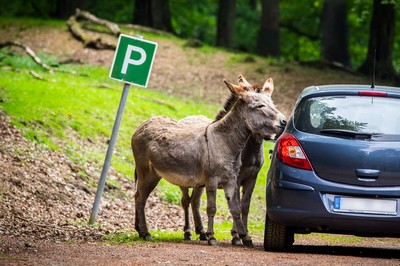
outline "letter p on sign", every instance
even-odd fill
[[[132,37],[127,35],[121,34],[119,38],[112,67],[110,73],[110,78],[118,80],[127,83],[144,87],[147,87],[148,82],[157,47],[157,43],[148,41],[141,39]]]

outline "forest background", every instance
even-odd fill
[[[377,49],[377,75],[386,81],[377,84],[398,83],[399,63],[399,37],[394,33],[397,26],[398,5],[395,1],[317,0],[288,1],[256,0],[206,0],[202,1],[186,0],[119,0],[111,1],[97,0],[71,1],[53,0],[0,0],[0,42],[12,40],[28,46],[56,72],[48,71],[37,64],[21,50],[3,48],[0,54],[0,218],[0,258],[13,259],[16,250],[27,251],[26,260],[32,263],[33,253],[47,261],[54,260],[54,244],[44,251],[35,241],[64,241],[59,253],[64,256],[59,261],[71,263],[71,257],[86,263],[91,253],[98,257],[96,261],[115,260],[114,252],[111,256],[96,245],[97,252],[82,251],[82,245],[75,250],[66,242],[102,240],[147,247],[145,256],[135,247],[133,257],[154,259],[155,255],[163,258],[158,261],[182,264],[182,259],[172,260],[172,254],[182,254],[183,245],[170,245],[170,241],[182,241],[183,212],[179,205],[181,193],[178,187],[162,182],[149,201],[147,217],[154,236],[167,247],[163,252],[152,243],[142,245],[137,234],[133,229],[134,205],[133,160],[129,144],[132,133],[139,123],[154,115],[165,115],[178,120],[188,115],[201,114],[211,117],[220,109],[228,91],[221,82],[222,78],[233,80],[237,74],[243,73],[249,81],[262,81],[267,77],[273,77],[276,85],[273,98],[280,110],[289,116],[300,90],[314,84],[369,84],[372,64],[369,60]],[[98,16],[119,23],[122,33],[134,36],[138,34],[159,43],[149,89],[131,88],[103,197],[97,224],[93,227],[87,225],[120,94],[121,84],[107,78],[114,50],[95,50],[72,36],[67,23],[77,7]],[[259,175],[252,199],[249,229],[256,244],[256,254],[244,249],[231,251],[248,262],[252,257],[257,263],[266,258],[277,263],[296,262],[302,266],[305,261],[330,265],[334,262],[356,263],[354,259],[364,260],[373,254],[386,260],[397,257],[398,239],[390,240],[321,235],[296,235],[296,245],[312,245],[305,254],[275,255],[261,251],[264,231],[266,174],[269,166],[269,150],[273,148],[273,143],[265,142],[265,163]],[[227,259],[238,258],[224,252],[230,244],[231,219],[222,193],[218,193],[218,240],[229,242],[213,256],[225,261],[223,265],[232,264]],[[384,247],[383,251],[350,249],[347,256],[337,257],[338,248],[320,250],[317,245],[325,247],[327,242],[349,246],[362,245]],[[116,43],[117,37],[81,20],[84,30],[94,36],[100,35]],[[357,74],[363,65],[367,66],[366,76]],[[114,247],[122,249],[121,258],[128,257],[123,245]],[[197,255],[204,258],[209,252],[203,253],[206,243]],[[188,253],[193,254],[193,246],[188,246]],[[71,70],[83,75],[70,75]],[[207,204],[202,201],[203,214]],[[127,28],[127,23],[136,25]]]
[[[119,23],[133,23],[165,31],[183,38],[196,40],[206,44],[273,57],[283,61],[294,61],[333,64],[371,76],[374,58],[376,59],[376,77],[395,84],[399,84],[400,62],[400,34],[394,34],[400,26],[396,18],[400,15],[397,0],[304,0],[300,1],[286,0],[122,0],[107,1],[103,0],[0,0],[0,16],[12,16],[37,17],[43,19],[67,19],[78,8],[89,11],[99,17]]]

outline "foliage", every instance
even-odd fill
[[[321,16],[323,1],[321,0],[308,0],[306,1],[302,1],[302,5],[293,5],[293,3],[289,1],[284,1],[280,2],[280,13],[281,35],[281,46],[282,56],[290,60],[307,61],[319,60],[320,54]]]
[[[235,26],[234,45],[235,48],[242,51],[255,52],[256,50],[259,28],[259,23],[261,11],[261,3],[257,1],[238,0],[237,3],[235,22]]]
[[[198,39],[208,44],[214,44],[216,29],[216,19],[215,15],[217,12],[217,1],[215,0],[198,1],[194,0],[169,0],[173,27],[175,31],[180,37],[190,39]],[[185,7],[190,7],[190,12],[186,12]]]
[[[321,56],[321,26],[323,21],[322,12],[324,0],[287,1],[281,0],[280,5],[280,16],[281,60],[312,61],[319,60]],[[189,39],[198,39],[207,44],[215,45],[218,0],[207,0],[203,1],[189,0],[169,0],[173,27],[178,36]],[[349,51],[351,59],[351,63],[354,69],[358,68],[365,59],[368,47],[369,31],[369,25],[372,14],[373,1],[355,0],[347,0],[348,12]],[[243,51],[256,52],[256,45],[258,36],[261,7],[260,1],[252,0],[237,0],[235,23],[234,48]],[[56,6],[56,0],[47,0],[27,1],[18,0],[12,1],[0,0],[0,16],[26,16],[46,18],[54,17]],[[98,0],[85,0],[84,5],[87,10],[102,18],[121,23],[131,23],[133,14],[134,0],[118,0],[114,1]],[[400,35],[396,35],[393,50],[393,64],[396,70],[400,72]],[[400,9],[396,7],[396,15],[400,17]],[[400,28],[400,20],[396,20],[396,27]],[[397,5],[398,1],[385,1]]]
[[[55,8],[55,1],[38,0],[34,1],[14,0],[15,1],[4,0],[0,0],[0,16],[22,16],[48,18]]]
[[[349,37],[349,43],[351,44],[349,48],[352,62],[351,63],[354,68],[358,68],[362,63],[364,61],[368,51],[369,26],[372,15],[372,1],[353,0],[353,3],[349,5],[350,7],[348,13]]]
[[[133,5],[134,1],[120,0],[109,1],[105,0],[96,0],[94,1],[85,1],[86,5],[86,9],[94,14],[99,17],[102,18],[120,23],[131,23],[134,9]]]

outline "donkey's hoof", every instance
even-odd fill
[[[208,239],[207,234],[205,233],[200,233],[199,239],[202,241],[207,241]]]
[[[241,239],[237,237],[233,237],[231,242],[233,246],[241,246],[242,245],[241,240]]]
[[[192,234],[189,232],[185,232],[184,235],[184,240],[189,241],[193,240],[192,239]]]
[[[246,247],[253,248],[254,246],[252,242],[252,240],[243,240],[243,245]]]
[[[208,245],[212,246],[216,246],[217,244],[217,242],[215,238],[213,237],[212,237],[208,239]]]
[[[152,241],[153,240],[151,235],[148,233],[144,234],[141,234],[140,237],[147,241]]]

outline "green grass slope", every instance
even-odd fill
[[[89,65],[60,64],[60,53],[50,54],[41,50],[36,51],[43,61],[64,70],[72,70],[84,74],[79,76],[66,73],[45,71],[27,56],[13,49],[5,48],[0,50],[0,108],[10,116],[13,124],[23,131],[25,137],[39,145],[44,149],[53,149],[64,153],[74,162],[82,166],[91,162],[97,167],[96,174],[89,176],[82,170],[81,177],[91,180],[92,190],[95,190],[101,169],[122,91],[123,84],[108,78],[109,66]],[[124,178],[132,179],[134,167],[130,146],[130,138],[137,126],[146,119],[156,115],[163,115],[178,119],[191,115],[201,114],[213,118],[220,108],[224,95],[217,99],[202,97],[204,93],[197,89],[198,93],[191,94],[184,91],[185,85],[190,84],[196,77],[200,80],[196,84],[215,78],[218,87],[223,87],[222,79],[228,72],[230,79],[243,71],[259,81],[265,79],[266,72],[275,74],[280,82],[278,105],[286,106],[286,113],[290,114],[290,109],[299,91],[306,85],[311,85],[309,77],[319,77],[320,83],[347,82],[364,80],[359,77],[335,71],[329,72],[300,66],[295,63],[273,61],[251,55],[243,54],[207,47],[196,49],[185,47],[184,40],[169,36],[157,35],[153,33],[145,35],[158,41],[162,54],[156,59],[163,63],[165,52],[172,47],[180,56],[170,57],[167,65],[155,69],[154,77],[159,84],[168,84],[168,88],[156,87],[153,82],[148,89],[131,87],[112,160],[111,166]],[[256,237],[262,237],[265,211],[265,192],[266,176],[269,165],[269,151],[274,144],[265,142],[265,163],[260,173],[252,201],[249,224],[252,235]],[[1,19],[0,24],[0,32],[4,32],[3,36],[18,39],[18,30],[29,28],[38,34],[48,31],[65,33],[64,22],[48,22],[16,19]],[[178,204],[180,200],[180,192],[178,188],[165,182],[161,182],[159,189],[165,200]],[[226,221],[229,215],[222,191],[220,191],[218,201],[218,215]],[[231,221],[219,223],[218,227],[228,239]],[[118,182],[107,178],[107,182],[118,189]],[[200,72],[213,69],[212,75]],[[216,70],[215,62],[223,62]],[[34,78],[33,73],[38,74],[42,79]],[[167,68],[178,68],[170,73]],[[183,76],[182,69],[187,69],[187,73]],[[198,72],[190,76],[190,71]],[[132,35],[138,32],[125,32]],[[181,61],[170,61],[174,58]],[[67,46],[64,53],[68,53]],[[14,30],[9,28],[14,25]],[[187,61],[182,61],[183,56]]]

